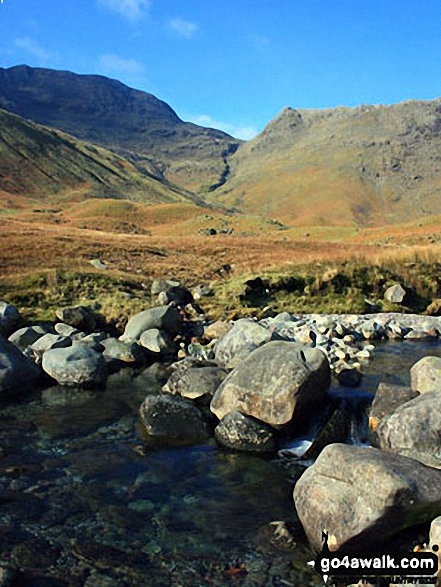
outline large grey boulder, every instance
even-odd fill
[[[176,346],[170,334],[166,331],[153,328],[142,333],[139,339],[139,344],[147,350],[153,357],[165,357],[176,354]]]
[[[170,335],[174,336],[179,333],[182,328],[182,318],[179,312],[176,308],[169,306],[159,306],[161,307],[152,308],[141,312],[132,317],[127,324],[124,333],[119,340],[128,341],[138,341],[144,332],[151,329],[166,330]]]
[[[179,369],[172,373],[167,382],[164,386],[163,390],[173,394],[177,394],[190,399],[196,399],[205,396],[213,396],[219,386],[226,377],[229,372],[219,367],[205,366],[183,369]]]
[[[34,362],[24,356],[22,352],[12,343],[0,335],[0,393],[16,392],[29,390],[38,383],[41,376],[41,372]]]
[[[166,441],[199,442],[205,440],[209,434],[207,425],[200,410],[193,405],[191,401],[179,397],[175,397],[168,394],[151,394],[146,397],[140,408],[140,417],[144,430],[148,436],[159,440]]]
[[[215,429],[215,436],[218,442],[224,446],[235,450],[264,453],[273,452],[277,450],[277,444],[275,431],[268,425],[252,417],[233,411],[225,415]]]
[[[379,424],[387,417],[391,415],[403,404],[413,399],[418,396],[418,392],[414,391],[411,387],[383,382],[381,382],[378,387],[369,412],[369,427],[374,431],[378,428]]]
[[[215,349],[215,359],[220,366],[231,369],[235,367],[249,355],[254,350],[268,342],[274,338],[274,334],[269,330],[257,323],[249,319],[239,319],[233,326],[218,342]]]
[[[424,393],[432,391],[441,391],[441,358],[433,356],[426,356],[413,365],[410,372],[411,378],[411,385],[412,389],[420,393]]]
[[[72,345],[72,340],[68,337],[56,334],[47,333],[41,337],[35,342],[30,347],[34,354],[38,359],[41,358],[44,353],[49,350],[59,348],[64,348],[68,347]]]
[[[38,325],[36,326],[32,326],[24,327],[18,330],[9,336],[9,341],[12,343],[18,348],[23,351],[29,346],[33,344],[40,338],[49,332],[43,327]]]
[[[293,342],[279,341],[272,341],[255,350],[239,365],[234,369],[217,390],[211,403],[211,410],[221,420],[229,411],[239,411],[254,417],[273,426],[279,427],[289,424],[306,423],[313,411],[321,405],[327,393],[330,383],[330,370],[327,358],[321,350]]]
[[[0,301],[0,334],[4,336],[9,336],[15,329],[20,319],[20,313],[16,307],[3,301]]]
[[[441,468],[441,391],[432,391],[423,394],[403,404],[390,416],[384,419],[378,427],[377,432],[381,449],[411,457],[433,467]]]
[[[105,361],[102,355],[96,351],[86,346],[79,345],[66,348],[60,348],[49,350],[43,354],[42,365],[43,370],[61,385],[89,387],[100,387],[104,385],[106,377],[106,370]]]
[[[392,303],[396,303],[398,304],[402,303],[406,295],[405,289],[399,284],[394,284],[387,289],[384,294],[384,298],[388,301]]]
[[[329,549],[336,550],[341,548],[366,553],[378,548],[401,530],[430,520],[441,511],[441,472],[405,457],[370,448],[364,448],[340,444],[333,444],[326,447],[313,465],[304,472],[294,488],[294,500],[297,511],[310,543],[315,550],[320,550],[322,543],[322,531],[329,534]]]

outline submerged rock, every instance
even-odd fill
[[[330,383],[330,372],[328,360],[323,352],[298,343],[279,341],[272,341],[253,351],[239,366],[234,369],[217,390],[211,403],[211,410],[221,420],[229,411],[238,411],[254,417],[273,426],[282,426],[292,423],[307,423],[315,409],[321,405],[327,393]]]
[[[146,397],[140,408],[140,415],[141,421],[148,436],[163,440],[176,440],[188,442],[199,442],[204,440],[208,437],[209,433],[207,425],[200,410],[193,405],[191,401],[179,397],[174,397],[168,394],[153,394]]]
[[[41,372],[34,362],[24,356],[22,352],[12,343],[0,335],[0,393],[17,392],[31,389],[39,380],[41,376]]]
[[[102,355],[94,350],[85,346],[72,346],[74,347],[52,349],[44,353],[42,363],[43,370],[61,385],[92,387],[100,387],[104,385],[106,377],[106,372],[105,361]]]
[[[232,411],[225,415],[215,429],[215,436],[218,442],[224,446],[232,449],[250,452],[273,452],[277,450],[277,444],[275,432],[270,426],[254,418],[235,411]]]
[[[381,449],[410,457],[428,465],[441,469],[441,447],[440,443],[441,433],[441,391],[429,391],[399,406],[393,414],[383,420],[377,429]]]
[[[329,546],[331,550],[344,549],[367,553],[378,548],[401,530],[430,520],[441,509],[441,472],[405,457],[370,448],[363,448],[333,443],[323,450],[314,465],[307,469],[294,488],[294,500],[297,511],[311,545],[316,550],[320,550],[322,543],[322,532],[329,534]]]

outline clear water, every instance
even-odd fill
[[[137,413],[145,395],[159,390],[164,374],[157,365],[139,374],[125,372],[111,376],[106,391],[93,392],[56,388],[24,394],[21,399],[0,403],[0,564],[21,569],[20,585],[43,587],[72,586],[103,587],[132,585],[161,586],[236,585],[259,586],[320,585],[322,580],[306,567],[309,554],[295,518],[291,484],[275,461],[220,449],[212,441],[200,446],[181,448],[147,445],[139,429]],[[441,356],[441,345],[429,343],[389,343],[380,345],[359,390],[350,390],[334,387],[332,393],[355,404],[368,403],[380,380],[394,380],[397,376],[407,383],[409,367],[427,353]],[[279,534],[271,521],[286,520],[295,542]]]

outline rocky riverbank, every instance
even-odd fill
[[[381,384],[370,412],[371,440],[377,449],[350,445],[348,416],[329,394],[330,383],[351,388],[361,385],[365,369],[375,353],[375,346],[380,340],[438,341],[441,331],[441,318],[390,313],[362,315],[293,315],[286,312],[263,320],[243,319],[232,322],[208,323],[191,293],[176,284],[158,292],[161,305],[133,315],[120,336],[106,330],[105,321],[93,309],[81,306],[58,309],[56,323],[30,324],[19,328],[19,311],[6,303],[0,304],[0,392],[10,400],[37,386],[48,387],[55,384],[73,388],[104,389],[108,375],[124,368],[142,369],[157,361],[169,363],[169,377],[161,393],[147,391],[138,413],[147,442],[196,444],[214,436],[220,446],[243,452],[266,453],[281,459],[295,481],[294,504],[313,550],[321,548],[323,531],[329,534],[331,549],[374,550],[396,538],[403,530],[432,520],[441,514],[441,415],[439,398],[441,391],[441,359],[425,358],[413,367],[411,388]],[[313,433],[304,451],[286,449],[291,443]],[[307,468],[312,458],[316,462]]]

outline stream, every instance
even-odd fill
[[[291,484],[275,459],[244,454],[219,448],[213,440],[199,446],[179,447],[148,445],[142,435],[137,416],[138,410],[147,393],[156,393],[165,381],[166,373],[162,366],[154,365],[140,373],[125,371],[110,376],[105,391],[87,391],[58,387],[26,393],[19,399],[0,402],[0,566],[22,569],[13,585],[32,587],[122,587],[126,586],[181,587],[240,585],[251,587],[265,586],[323,585],[321,578],[305,564],[311,557],[295,515]],[[437,343],[407,342],[377,343],[375,355],[358,389],[342,388],[334,383],[330,393],[347,405],[367,406],[380,381],[409,383],[409,368],[425,355],[441,356],[441,346]],[[366,415],[364,407],[354,423],[354,442],[365,441]],[[284,520],[294,538],[288,541],[271,522]]]

